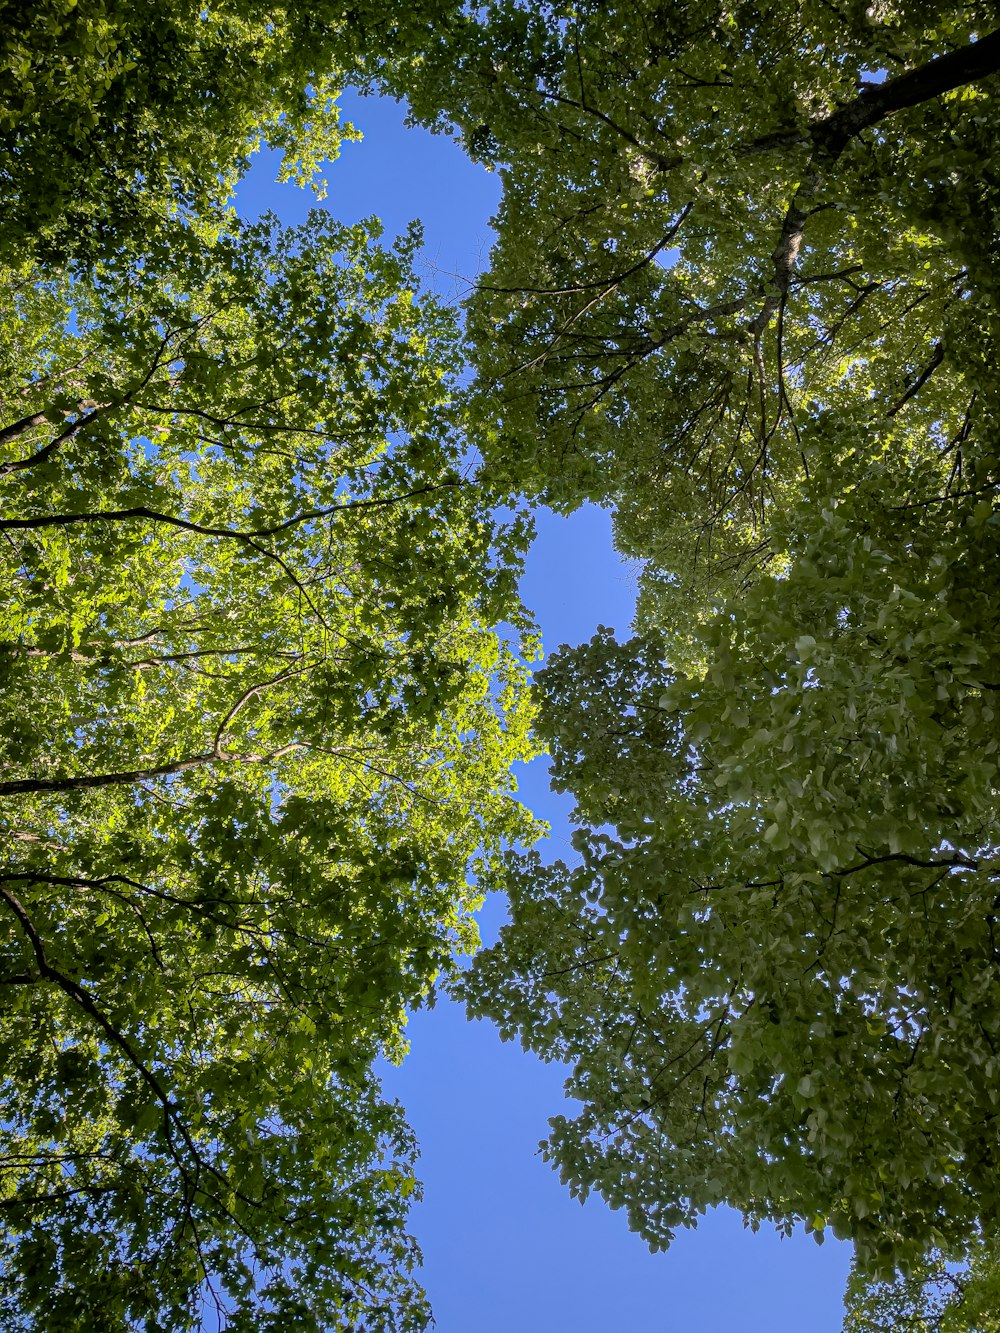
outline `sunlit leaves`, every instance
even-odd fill
[[[530,753],[523,653],[532,649],[515,591],[524,526],[501,527],[468,474],[453,394],[458,342],[451,316],[419,291],[410,266],[414,237],[384,250],[364,231],[317,216],[293,233],[262,223],[138,263],[98,267],[92,280],[11,276],[7,287],[24,333],[3,346],[2,513],[8,596],[0,609],[0,787],[6,847],[0,874],[4,1154],[0,1163],[5,1241],[2,1293],[26,1329],[196,1328],[218,1307],[232,1329],[417,1329],[428,1311],[411,1273],[419,1256],[403,1225],[415,1189],[412,1138],[369,1074],[374,1057],[405,1052],[405,1014],[476,940],[471,912],[504,847],[533,831],[514,798],[510,764]]]

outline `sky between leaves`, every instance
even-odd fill
[[[560,1110],[562,1071],[501,1042],[489,1025],[468,1023],[457,1005],[445,1003],[415,1016],[410,1027],[411,1053],[402,1068],[385,1070],[386,1091],[401,1098],[421,1146],[425,1198],[411,1220],[426,1257],[423,1279],[435,1311],[437,1333],[608,1333],[618,1329],[641,1333],[837,1333],[850,1250],[831,1239],[822,1249],[801,1233],[790,1240],[744,1230],[737,1214],[718,1211],[664,1254],[652,1256],[620,1217],[594,1198],[581,1209],[535,1152],[549,1116]],[[500,180],[470,163],[451,141],[403,126],[403,111],[394,102],[345,96],[344,113],[365,133],[364,143],[346,143],[341,158],[324,171],[330,188],[325,205],[347,224],[376,214],[390,239],[416,217],[424,223],[427,278],[443,296],[459,299],[489,258],[489,219],[499,199]],[[634,602],[633,575],[612,550],[609,515],[593,508],[566,519],[542,513],[521,593],[538,618],[546,648],[585,641],[601,623],[626,631]],[[270,208],[289,224],[301,220],[315,201],[310,192],[272,184],[277,162],[261,157],[239,190],[236,207],[248,218]],[[543,760],[522,774],[522,799],[553,826],[549,854],[568,858],[568,799],[549,793]],[[480,924],[489,943],[503,920],[502,903],[490,902]]]

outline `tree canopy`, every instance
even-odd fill
[[[213,1304],[235,1328],[419,1329],[428,1320],[404,1223],[414,1144],[370,1073],[377,1053],[402,1054],[405,1016],[475,940],[470,914],[485,886],[508,890],[512,922],[458,983],[470,1005],[547,1058],[567,1059],[578,1115],[556,1117],[546,1150],[576,1194],[598,1189],[655,1248],[720,1202],[749,1218],[852,1239],[859,1261],[851,1314],[859,1331],[891,1318],[945,1330],[988,1315],[1000,1205],[1000,830],[998,826],[1000,259],[1000,37],[992,3],[846,1],[437,4],[406,9],[217,3],[41,0],[1,7],[0,474],[6,590],[0,603],[0,822],[2,1113],[0,1308],[13,1329],[195,1328]],[[497,246],[466,310],[474,385],[455,391],[462,355],[452,316],[417,291],[412,236],[392,250],[317,216],[295,234],[226,220],[226,193],[261,142],[286,150],[286,172],[304,180],[339,144],[336,90],[348,77],[406,94],[418,120],[460,131],[469,150],[504,174]],[[512,798],[511,763],[529,754],[528,622],[514,591],[526,522],[501,523],[490,504],[519,495],[567,511],[589,500],[613,506],[618,547],[644,564],[634,635],[560,649],[535,681],[556,786],[576,796],[575,863],[505,853],[534,827]],[[959,1300],[932,1296],[967,1261]],[[485,464],[469,485],[468,443]]]
[[[798,438],[814,409],[838,410],[878,396],[871,418],[903,432],[937,420],[945,403],[961,426],[966,404],[948,384],[958,348],[939,374],[940,336],[976,338],[968,292],[993,289],[991,233],[977,224],[992,208],[990,74],[1000,62],[1000,35],[984,36],[993,7],[937,5],[902,14],[897,6],[735,5],[628,6],[620,15],[599,5],[529,6],[501,3],[463,14],[411,76],[416,110],[434,123],[456,117],[471,149],[501,165],[505,187],[490,270],[477,287],[469,309],[483,392],[482,447],[504,480],[559,507],[614,501],[621,548],[675,574],[695,563],[714,572],[761,563],[770,508],[800,493],[814,463]],[[907,392],[926,371],[924,399]]]
[[[1000,1327],[1000,1274],[995,1245],[977,1236],[971,1244],[963,1267],[946,1261],[940,1254],[931,1255],[907,1274],[885,1282],[869,1283],[861,1273],[854,1273],[848,1285],[844,1333],[995,1333]]]
[[[0,255],[9,260],[40,252],[49,262],[81,259],[90,262],[130,244],[140,252],[170,217],[206,218],[222,206],[254,150],[263,142],[284,151],[284,173],[305,183],[323,161],[335,159],[342,135],[336,97],[347,81],[399,51],[408,53],[445,7],[433,0],[388,12],[383,5],[292,0],[265,8],[248,0],[2,0],[0,10]]]
[[[540,733],[552,751],[556,786],[576,796],[578,864],[516,860],[506,872],[513,922],[475,965],[465,988],[472,1007],[545,1057],[569,1060],[577,1117],[557,1116],[546,1150],[575,1193],[599,1189],[655,1247],[717,1203],[735,1204],[748,1218],[850,1237],[868,1273],[959,1252],[980,1227],[994,1234],[1000,1212],[997,884],[998,492],[998,36],[993,5],[528,5],[499,3],[462,11],[410,77],[418,116],[460,126],[470,150],[500,165],[506,183],[491,267],[470,297],[479,444],[497,482],[568,510],[588,499],[614,505],[618,548],[643,561],[635,638],[622,643],[609,631],[555,656],[539,677]]]
[[[320,215],[292,233],[265,222],[83,279],[7,276],[0,456],[5,574],[0,637],[0,814],[5,852],[0,874],[0,1065],[2,1268],[0,1299],[11,1329],[198,1328],[214,1305],[233,1329],[424,1328],[428,1311],[411,1275],[417,1253],[404,1228],[414,1149],[398,1108],[384,1103],[369,1068],[377,1053],[402,1056],[406,1013],[474,942],[475,877],[532,824],[512,797],[511,762],[530,753],[516,584],[521,529],[499,527],[465,469],[451,383],[458,356],[453,317],[417,290],[410,263],[416,236],[383,250],[363,227],[345,228]]]

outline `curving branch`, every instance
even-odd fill
[[[92,409],[68,425],[46,445],[24,458],[0,464],[0,476],[5,476],[23,470],[27,470],[45,462],[78,432],[94,422],[111,404],[96,404]],[[23,419],[37,425],[47,420],[44,414],[35,414],[35,417]],[[7,430],[14,430],[13,426]]]
[[[233,1183],[222,1170],[204,1155],[181,1114],[180,1107],[159,1077],[86,989],[50,961],[40,934],[22,902],[0,882],[0,898],[16,918],[33,954],[40,979],[52,983],[99,1028],[112,1046],[122,1054],[135,1071],[163,1112],[164,1134],[169,1154],[185,1181],[185,1191],[191,1201],[199,1194],[221,1207],[243,1235],[251,1238],[249,1232],[225,1204],[220,1194],[213,1194],[200,1182],[203,1174],[213,1178],[222,1189],[232,1194],[251,1209],[260,1207],[263,1200],[247,1194]],[[178,1138],[187,1156],[189,1166],[177,1144]],[[188,1220],[194,1225],[189,1209]]]
[[[245,705],[268,688],[313,670],[321,663],[316,662],[287,670],[270,679],[258,683],[246,689],[234,703],[219,724],[215,736],[212,753],[220,760],[228,760],[234,758],[222,748],[222,744],[226,731]]]
[[[757,321],[762,329],[781,301],[785,300],[803,239],[806,221],[815,209],[817,198],[828,174],[854,137],[900,111],[938,98],[945,93],[1000,72],[1000,29],[977,41],[933,59],[886,82],[865,88],[857,97],[811,125],[809,135],[814,150],[802,180],[786,212],[772,258],[774,291],[770,294]]]
[[[419,496],[444,490],[461,488],[465,483],[458,479],[417,487],[398,495],[342,502],[322,508],[305,511],[279,523],[260,528],[241,530],[202,524],[141,505],[122,509],[39,515],[25,518],[0,518],[0,531],[16,531],[77,526],[105,522],[119,522],[143,519],[199,535],[217,537],[253,544],[255,540],[275,535],[307,522],[334,517],[342,512],[391,506]]]
[[[107,1017],[88,991],[50,962],[40,935],[25,907],[16,896],[0,884],[0,896],[16,918],[31,948],[40,977],[53,983],[95,1022],[115,1048],[123,1054],[163,1108],[166,1124],[178,1130],[194,1160],[200,1163],[202,1159],[188,1129],[179,1118],[175,1103],[158,1078],[135,1050],[130,1042]]]

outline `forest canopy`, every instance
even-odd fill
[[[0,184],[3,194],[0,257],[8,261],[39,253],[48,263],[95,260],[128,246],[141,253],[152,235],[177,222],[217,219],[252,154],[264,144],[282,150],[282,175],[302,183],[313,182],[320,163],[335,159],[343,136],[354,131],[340,125],[337,95],[364,69],[412,47],[447,8],[437,0],[388,9],[380,4],[353,3],[348,9],[329,0],[291,0],[264,8],[251,0],[0,0]]]
[[[496,4],[338,10],[290,3],[267,18],[237,0],[162,8],[48,1],[2,14],[0,175],[3,185],[0,471],[4,547],[0,787],[4,1108],[2,1306],[13,1328],[195,1327],[213,1301],[235,1328],[424,1328],[428,1317],[403,1219],[415,1186],[412,1140],[370,1073],[377,1052],[402,1055],[404,1016],[440,979],[537,1054],[567,1062],[576,1114],[556,1115],[545,1151],[575,1195],[599,1191],[655,1249],[723,1202],[762,1222],[850,1239],[857,1253],[847,1328],[987,1328],[1000,1206],[999,588],[1000,40],[993,4],[802,3]],[[392,247],[318,213],[296,233],[233,221],[227,193],[260,143],[286,149],[286,174],[303,180],[338,148],[337,91],[348,81],[405,96],[417,121],[454,134],[504,181],[495,248],[458,325],[413,277],[414,234]],[[617,547],[643,568],[633,634],[561,647],[527,685],[534,640],[515,588],[535,504],[567,512],[589,501],[613,508]],[[513,798],[512,764],[541,743],[575,808],[574,857],[552,863],[526,847],[538,829]],[[475,905],[489,887],[507,893],[511,924],[463,973]]]

